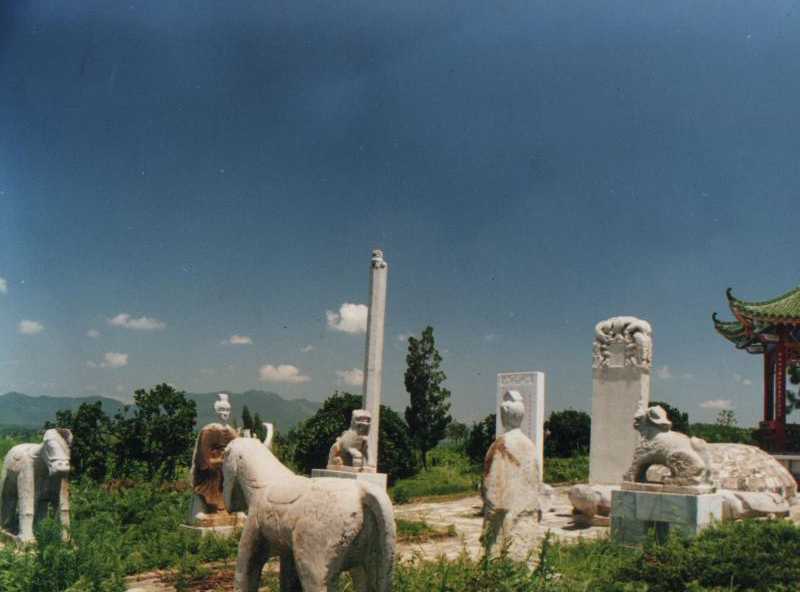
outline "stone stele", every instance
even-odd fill
[[[484,519],[481,539],[488,552],[494,556],[499,555],[502,549],[506,548],[510,557],[526,560],[538,542],[538,523],[540,518],[539,495],[540,482],[535,447],[533,443],[520,429],[525,410],[521,395],[517,391],[511,390],[505,393],[500,409],[501,419],[505,432],[490,446],[485,459],[482,486],[484,506]]]
[[[231,409],[227,394],[221,393],[214,405],[215,412],[220,422],[208,424],[200,430],[195,446],[191,470],[192,497],[190,507],[188,523],[192,526],[214,528],[235,526],[239,517],[230,515],[225,508],[223,498],[222,467],[223,452],[228,444],[237,437],[237,432],[227,424]]]
[[[648,406],[649,400],[652,349],[650,324],[645,321],[629,316],[619,316],[602,321],[596,325],[593,349],[593,375],[589,483],[617,485],[630,465],[639,436],[631,427],[630,419],[638,409]]]
[[[537,457],[540,480],[543,476],[544,453],[545,377],[545,372],[517,372],[513,373],[497,373],[496,410],[496,437],[500,436],[504,431],[500,417],[500,408],[505,394],[510,388],[520,393],[525,409],[525,415],[520,428],[525,435],[533,442],[537,452]]]
[[[62,525],[69,527],[68,474],[70,470],[72,434],[68,429],[55,428],[46,430],[41,444],[20,444],[10,449],[5,458],[0,476],[0,525],[6,538],[19,542],[30,542],[35,540],[34,527],[48,513],[48,507],[52,506]],[[19,510],[18,529],[14,529]]]

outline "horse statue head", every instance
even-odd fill
[[[45,431],[40,454],[46,465],[50,476],[61,475],[65,475],[69,473],[71,466],[70,460],[71,456],[70,450],[72,442],[72,434],[68,429],[60,428],[53,428]]]

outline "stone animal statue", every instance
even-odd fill
[[[226,448],[223,463],[225,505],[229,512],[248,511],[248,516],[240,541],[234,578],[234,592],[257,592],[262,569],[269,556],[280,556],[280,591],[334,592],[340,571],[349,570],[356,592],[385,592],[390,588],[395,551],[396,532],[391,503],[385,491],[373,484],[348,479],[311,478],[295,475],[276,458],[267,447],[254,439],[236,438]]]
[[[634,428],[641,434],[642,439],[634,454],[634,460],[624,479],[628,481],[647,482],[648,469],[654,465],[663,465],[670,473],[662,479],[665,484],[690,485],[700,483],[710,483],[718,489],[751,492],[762,492],[776,494],[791,503],[797,494],[797,485],[791,474],[772,456],[756,447],[742,444],[724,443],[707,443],[703,440],[671,431],[671,423],[660,406],[638,411],[634,419]]]
[[[368,410],[359,409],[352,412],[350,427],[337,438],[330,450],[327,468],[331,470],[349,470],[357,472],[370,472],[371,467],[367,466],[369,433],[371,421],[371,414]]]
[[[504,549],[512,557],[524,561],[538,542],[538,524],[540,516],[539,493],[540,489],[538,460],[534,444],[520,429],[524,413],[524,406],[520,392],[512,390],[505,393],[500,406],[501,422],[505,431],[493,442],[486,455],[482,480],[482,489],[484,505],[484,517],[481,541],[489,553],[497,557]]]
[[[70,470],[70,449],[72,441],[72,434],[68,429],[54,428],[45,431],[42,444],[30,443],[20,444],[10,449],[5,458],[0,475],[0,528],[13,533],[18,509],[19,515],[17,536],[23,542],[34,541],[34,526],[47,515],[48,507],[52,506],[63,527],[69,527],[68,474]]]

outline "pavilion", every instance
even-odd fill
[[[787,451],[786,398],[786,384],[787,370],[793,363],[800,363],[800,286],[770,300],[749,302],[736,299],[728,287],[727,294],[729,307],[736,321],[720,321],[715,312],[712,317],[716,330],[738,348],[753,354],[763,354],[764,396],[764,419],[759,426],[763,436],[761,444],[767,451],[780,453]],[[793,442],[794,447],[800,443]]]

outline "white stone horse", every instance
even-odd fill
[[[42,443],[29,443],[17,445],[10,449],[5,458],[0,475],[0,528],[11,532],[19,508],[19,522],[18,537],[21,542],[34,541],[34,527],[47,513],[48,507],[52,506],[64,527],[69,527],[69,505],[67,477],[70,469],[70,449],[73,437],[69,430],[56,428],[45,430]]]
[[[258,439],[236,438],[226,447],[223,463],[223,496],[228,512],[249,511],[240,542],[234,579],[234,592],[257,592],[262,567],[270,556],[280,555],[280,592],[333,592],[341,571],[349,570],[357,592],[385,592],[390,588],[395,552],[396,532],[391,503],[385,491],[372,484],[348,479],[310,478],[296,475],[286,467]]]

